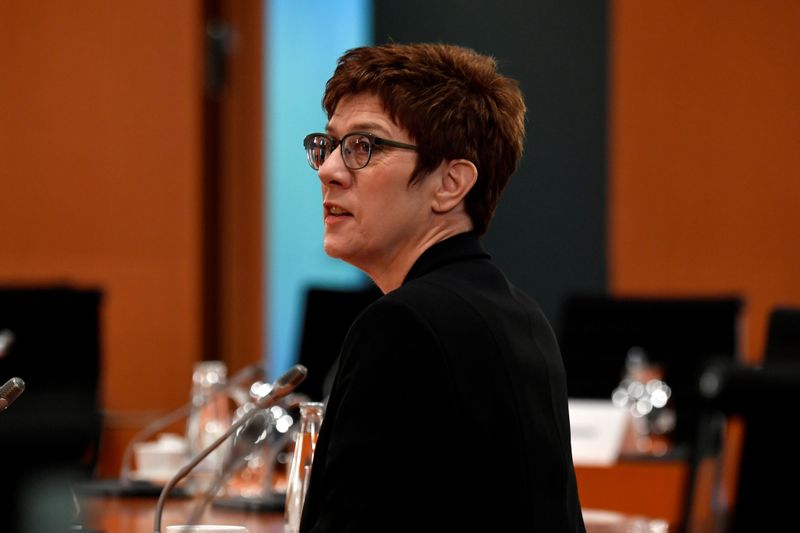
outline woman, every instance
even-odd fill
[[[584,532],[571,454],[566,385],[562,360],[552,329],[536,303],[507,280],[480,244],[500,197],[521,156],[524,137],[525,104],[517,82],[498,73],[493,59],[462,47],[437,44],[390,45],[357,48],[344,53],[326,87],[323,103],[329,119],[324,133],[309,134],[304,141],[307,157],[322,183],[325,252],[363,270],[385,294],[358,316],[345,339],[315,454],[300,530],[304,532],[447,531]]]

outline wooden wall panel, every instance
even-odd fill
[[[609,221],[609,283],[613,293],[684,295],[739,292],[746,300],[747,306],[743,352],[748,360],[757,361],[764,350],[767,313],[776,304],[800,305],[800,159],[800,67],[800,4],[792,0],[647,1],[619,0],[612,3],[611,27]]]
[[[230,2],[222,0],[220,4],[223,17],[230,31],[226,68],[226,84],[220,95],[218,143],[219,154],[220,266],[220,315],[219,319],[220,345],[219,357],[227,362],[232,374],[244,366],[260,363],[266,367],[263,357],[265,315],[263,266],[265,261],[263,201],[264,190],[263,181],[264,151],[263,117],[264,95],[263,80],[263,34],[264,16],[262,2]]]
[[[202,297],[201,278],[202,216],[201,190],[202,3],[187,0],[172,2],[153,0],[130,2],[39,0],[35,2],[0,2],[0,284],[67,282],[98,287],[104,291],[103,320],[102,402],[108,414],[103,453],[105,473],[114,474],[119,453],[133,432],[137,414],[162,411],[187,401],[193,361],[199,359]]]

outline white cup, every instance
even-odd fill
[[[187,462],[187,450],[185,440],[177,435],[165,433],[160,435],[157,441],[134,443],[134,452],[137,466],[136,477],[140,479],[160,480],[167,481]]]
[[[244,526],[228,525],[171,525],[166,527],[167,533],[248,533],[248,529]]]

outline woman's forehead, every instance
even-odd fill
[[[351,131],[364,130],[380,135],[389,136],[407,132],[393,121],[385,108],[381,99],[376,95],[364,93],[345,96],[339,101],[327,125],[326,130],[333,135],[343,135]]]

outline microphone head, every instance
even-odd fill
[[[234,434],[232,446],[229,449],[225,465],[222,470],[227,470],[253,452],[261,444],[266,440],[267,435],[271,428],[272,420],[268,410],[259,410]]]
[[[296,364],[276,380],[267,394],[259,399],[256,403],[258,407],[263,408],[269,406],[277,400],[291,393],[306,377],[308,372],[306,367],[300,364]]]
[[[6,329],[0,330],[0,358],[4,357],[8,352],[15,339],[14,333],[10,330]]]
[[[300,364],[296,364],[280,377],[276,381],[274,387],[276,394],[283,396],[293,390],[306,379],[308,371],[306,367]]]
[[[21,378],[13,377],[3,385],[0,388],[0,412],[6,408],[21,395],[25,388],[25,383]]]

